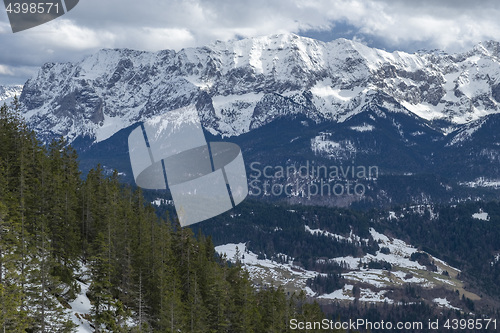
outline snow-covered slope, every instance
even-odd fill
[[[259,259],[257,254],[250,251],[247,247],[245,243],[230,243],[218,246],[214,249],[221,255],[225,255],[227,259],[232,262],[240,262],[248,271],[253,280],[258,286],[281,285],[285,288],[291,290],[302,289],[306,291],[309,296],[314,296],[315,294],[311,289],[306,286],[307,279],[315,277],[319,273],[306,270],[293,264],[292,259],[285,263],[278,263],[270,259]]]
[[[316,122],[327,120],[342,122],[374,103],[391,111],[411,113],[426,119],[443,119],[454,124],[463,124],[499,111],[500,95],[500,83],[499,42],[486,42],[465,53],[451,55],[434,52],[411,54],[400,52],[390,53],[347,40],[340,39],[327,43],[290,34],[284,34],[226,42],[219,41],[205,47],[184,49],[178,52],[167,50],[154,53],[123,49],[103,50],[76,63],[45,64],[36,75],[25,84],[21,98],[29,121],[41,135],[64,135],[71,141],[80,136],[89,136],[93,142],[103,141],[121,129],[155,115],[190,104],[195,104],[208,131],[226,136],[236,136],[262,126],[280,117],[301,114]],[[352,129],[358,131],[369,131],[370,127],[366,126]]]
[[[255,284],[281,286],[290,291],[304,290],[308,296],[313,297],[324,302],[339,301],[353,301],[357,298],[353,293],[353,285],[361,286],[360,293],[357,297],[359,301],[372,303],[385,302],[392,304],[400,301],[393,293],[394,289],[401,288],[410,284],[420,286],[427,289],[444,288],[448,290],[464,292],[463,283],[458,277],[460,270],[435,257],[417,249],[404,241],[386,236],[371,228],[370,233],[371,238],[377,242],[382,249],[374,254],[367,254],[361,257],[345,257],[315,259],[319,262],[327,260],[341,264],[345,269],[342,275],[346,283],[342,288],[327,294],[319,294],[307,286],[307,279],[326,274],[307,270],[295,265],[293,258],[287,257],[288,262],[280,263],[269,258],[259,259],[257,255],[248,249],[246,243],[220,245],[215,248],[218,253],[226,256],[227,260],[234,262],[239,261],[249,273]],[[319,229],[312,229],[305,224],[305,231],[319,237],[329,237],[332,242],[346,241],[353,244],[361,244],[362,239],[351,232],[348,237],[338,235]],[[412,260],[412,254],[418,253],[428,258],[433,267],[427,267],[416,261]],[[370,262],[381,262],[391,264],[391,269],[370,268]],[[430,300],[444,307],[453,308],[445,298]],[[275,256],[280,257],[280,253]]]

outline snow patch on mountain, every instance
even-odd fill
[[[489,215],[488,213],[481,210],[477,213],[472,214],[472,218],[479,220],[485,221],[489,221],[490,219]]]
[[[492,188],[496,189],[500,188],[500,180],[489,180],[482,177],[473,181],[460,183],[460,185],[461,185],[473,188],[479,187]]]
[[[437,119],[443,116],[441,110],[437,110],[434,106],[428,103],[411,104],[413,103],[406,101],[401,101],[401,105],[403,106],[410,111],[420,117],[427,120]]]
[[[359,301],[366,302],[374,303],[381,302],[386,302],[389,304],[393,304],[394,302],[395,301],[385,296],[387,292],[386,290],[374,291],[368,288],[360,288],[360,296]]]
[[[393,283],[391,279],[389,271],[378,269],[359,269],[361,270],[351,271],[342,275],[349,280],[369,284],[377,288],[383,288],[388,286]]]
[[[461,128],[451,141],[446,145],[449,146],[453,146],[459,144],[463,142],[471,139],[472,135],[476,132],[486,123],[486,120],[487,119],[483,118],[476,121],[467,124],[462,128]]]
[[[358,299],[359,301],[373,303],[386,302],[393,305],[394,301],[384,295],[388,292],[386,290],[374,291],[369,288],[360,288],[360,294]],[[353,291],[354,285],[346,284],[343,288],[335,291],[329,294],[325,294],[318,296],[318,299],[323,299],[343,301],[354,301]]]
[[[375,128],[374,126],[369,124],[363,123],[364,124],[357,126],[353,126],[349,128],[351,129],[358,132],[368,132],[373,131],[374,127]]]
[[[242,134],[241,129],[249,129],[252,123],[254,110],[257,104],[264,97],[264,93],[250,93],[246,94],[234,96],[232,95],[224,96],[214,96],[212,99],[212,104],[215,111],[215,116],[220,119],[219,130],[226,135],[232,136]]]
[[[348,159],[355,154],[357,150],[353,142],[350,140],[335,141],[331,139],[331,133],[327,133],[325,132],[311,139],[311,149],[316,155],[325,157],[333,159]]]
[[[259,259],[258,255],[248,250],[245,243],[240,243],[236,244],[232,243],[215,247],[216,252],[221,255],[225,255],[227,259],[232,262],[240,262],[249,273],[255,283],[257,280],[260,285],[268,286],[272,284],[276,286],[277,281],[284,286],[290,288],[297,288],[307,291],[308,296],[314,296],[314,292],[306,286],[307,279],[316,277],[319,273],[306,270],[293,264],[293,258],[289,258],[289,262],[282,264],[269,259]]]
[[[374,240],[379,243],[379,246],[383,246],[389,248],[391,254],[404,258],[407,258],[417,251],[415,247],[412,246],[401,240],[394,238],[390,238],[387,236],[378,232],[374,228],[370,228],[369,232]],[[396,261],[393,263],[397,263],[397,259]],[[399,261],[402,262],[407,262],[405,261]]]
[[[432,300],[440,306],[443,307],[450,309],[456,310],[460,310],[462,309],[452,306],[450,303],[446,298],[436,298]]]
[[[500,260],[500,253],[499,253],[495,255],[493,260],[494,261],[490,262],[491,267],[492,266],[499,262]]]
[[[389,215],[388,219],[391,220],[398,220],[398,218],[396,214],[397,213],[393,211],[389,211]]]
[[[354,285],[350,285],[346,284],[342,289],[339,289],[331,293],[318,296],[319,299],[340,300],[354,301],[355,299],[352,294],[353,286]]]
[[[313,235],[320,235],[333,238],[337,241],[346,241],[346,242],[360,246],[362,241],[367,242],[368,242],[368,239],[363,239],[360,237],[356,235],[351,231],[348,237],[332,233],[319,229],[312,229],[307,225],[305,225],[305,231]]]

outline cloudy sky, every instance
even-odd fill
[[[341,37],[358,40],[370,46],[385,49],[389,51],[400,50],[411,52],[421,49],[442,49],[450,53],[465,50],[484,40],[500,40],[500,4],[495,0],[483,0],[479,2],[466,0],[297,0],[164,0],[80,0],[79,4],[67,14],[49,23],[16,34],[12,33],[4,7],[0,8],[0,84],[23,84],[44,62],[57,62],[76,61],[102,48],[128,48],[154,51],[162,49],[176,49],[204,45],[214,41],[290,32],[327,41]]]

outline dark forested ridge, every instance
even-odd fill
[[[90,171],[83,181],[79,171],[75,151],[61,139],[43,147],[38,143],[33,132],[26,127],[18,112],[18,104],[15,100],[12,106],[2,106],[0,110],[0,331],[12,333],[23,332],[71,332],[76,329],[70,318],[69,304],[80,291],[81,281],[89,285],[87,295],[91,302],[91,312],[86,318],[97,332],[289,332],[288,322],[290,318],[321,320],[323,315],[318,305],[307,303],[303,294],[287,296],[281,288],[254,289],[246,272],[237,264],[230,264],[215,253],[211,239],[202,235],[194,236],[190,229],[183,229],[167,215],[160,219],[150,205],[146,205],[140,190],[134,190],[119,183],[118,175],[105,176],[99,165]]]

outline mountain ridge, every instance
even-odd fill
[[[21,98],[28,122],[47,139],[55,135],[65,135],[70,142],[81,136],[88,136],[95,142],[103,141],[121,129],[160,113],[190,104],[196,104],[203,125],[209,132],[227,137],[240,135],[265,125],[280,117],[301,114],[316,122],[328,121],[343,122],[363,110],[376,94],[386,96],[385,106],[390,110],[408,112],[430,121],[438,121],[436,127],[446,134],[452,132],[458,126],[499,111],[500,93],[500,80],[499,43],[491,41],[478,44],[470,51],[452,55],[440,52],[408,53],[397,51],[391,53],[369,47],[357,42],[341,39],[327,43],[291,34],[283,34],[224,42],[218,41],[204,47],[184,49],[178,52],[168,50],[149,52],[124,49],[102,50],[76,63],[45,64],[34,77],[25,84]]]

